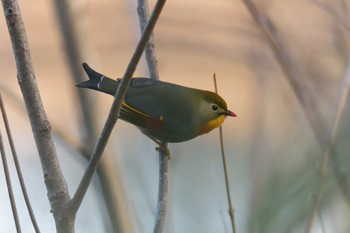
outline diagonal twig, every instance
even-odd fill
[[[143,50],[156,23],[162,10],[166,0],[158,0],[156,4],[153,12],[142,35],[128,66],[119,86],[117,91],[108,116],[100,137],[91,157],[90,163],[89,164],[77,189],[77,190],[70,202],[70,208],[74,213],[78,210],[85,195],[90,182],[95,171],[114,126],[118,118],[122,102],[124,98],[132,76],[141,57]]]
[[[316,102],[316,98],[310,95],[311,93],[300,80],[302,76],[294,62],[294,60],[290,55],[285,45],[276,28],[268,16],[263,14],[251,0],[243,0],[256,22],[267,37],[271,47],[278,61],[285,72],[289,82],[311,126],[314,134],[320,145],[325,145],[324,153],[321,165],[316,199],[311,212],[311,216],[306,229],[306,232],[311,232],[320,204],[324,187],[324,182],[328,172],[329,157],[335,134],[336,134],[341,114],[343,110],[343,104],[345,103],[348,90],[348,86],[347,75],[349,75],[349,71],[347,71],[343,80],[342,88],[336,104],[337,105],[330,130],[327,130],[320,117],[321,116],[320,111]],[[347,200],[349,203],[349,199],[347,196]]]
[[[243,0],[252,17],[253,17],[260,29],[265,35],[270,46],[278,62],[282,68],[291,87],[307,118],[316,137],[322,146],[325,140],[324,136],[326,131],[325,126],[320,117],[322,115],[315,98],[312,93],[303,81],[304,76],[292,56],[278,30],[270,18],[260,10],[256,4],[251,0]]]
[[[235,210],[234,210],[231,198],[230,183],[228,174],[227,170],[226,157],[224,149],[223,134],[222,126],[220,125],[219,129],[220,141],[221,152],[223,164],[225,180],[226,190],[227,197],[229,208],[230,209],[228,209],[231,222],[232,232],[235,233],[236,233],[236,227],[234,215]],[[214,78],[214,82],[215,92],[218,93],[217,83],[216,79],[216,75],[214,72],[213,80]]]
[[[333,16],[336,21],[337,21],[341,24],[350,32],[350,26],[346,21],[344,17],[343,17],[333,9],[325,4],[326,3],[321,2],[317,0],[308,0],[311,2],[316,5],[317,5],[322,9],[328,13],[332,16]]]
[[[328,172],[331,148],[333,147],[336,134],[338,131],[339,125],[341,118],[343,112],[346,105],[349,94],[350,86],[350,60],[349,58],[347,69],[344,75],[343,81],[342,81],[336,103],[336,105],[333,116],[332,123],[328,137],[328,141],[325,145],[323,157],[321,166],[316,197],[314,205],[311,212],[311,215],[306,228],[306,233],[311,233],[316,219],[317,214],[319,210],[322,197],[324,190],[325,182]]]
[[[89,36],[84,27],[84,21],[86,12],[83,12],[85,2],[81,2],[65,0],[55,0],[55,7],[61,31],[67,63],[74,83],[81,83],[85,77],[81,65],[83,58],[91,57],[89,51],[86,40]],[[114,160],[111,147],[107,147],[104,152],[105,156],[100,161],[96,172],[100,185],[100,189],[108,214],[110,224],[113,232],[132,232],[132,224],[127,205],[126,197],[118,165]],[[91,107],[95,105],[91,93],[81,90],[75,91],[79,107],[79,121],[82,131],[83,142],[79,149],[84,158],[88,160],[98,137],[97,125],[96,108]]]
[[[20,184],[22,192],[29,215],[36,233],[40,233],[40,230],[35,217],[34,212],[31,205],[27,190],[25,184],[21,169],[18,158],[11,132],[6,112],[2,98],[2,96],[0,93],[0,108],[6,131],[10,146],[12,153],[15,166],[17,174]]]
[[[8,166],[5,152],[2,135],[0,131],[0,151],[5,177],[7,188],[8,193],[10,201],[12,212],[14,220],[17,233],[21,233],[20,221],[19,220],[17,209],[14,197],[12,186],[9,169]],[[0,97],[1,99],[1,95]]]

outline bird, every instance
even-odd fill
[[[232,117],[238,117],[235,113],[229,110],[225,101],[222,97],[215,93],[210,91],[197,89],[143,77],[133,77],[131,81],[121,107],[120,114],[121,119],[136,126],[144,134],[161,146],[165,143],[178,143],[190,140],[198,136],[208,133],[222,124],[227,116]],[[82,65],[89,79],[75,86],[90,89],[105,93],[114,96],[121,82],[121,79],[114,80],[93,70],[88,64],[84,63]]]

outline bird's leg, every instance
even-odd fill
[[[155,142],[155,143],[159,146],[155,148],[155,149],[157,152],[162,151],[164,152],[168,159],[170,159],[171,155],[170,157],[170,151],[163,143],[156,139],[151,137],[149,137],[151,140]]]

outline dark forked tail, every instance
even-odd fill
[[[83,67],[89,78],[89,80],[82,83],[75,85],[78,87],[91,89],[106,93],[114,96],[116,91],[119,84],[119,82],[115,80],[109,78],[97,72],[91,68],[85,63],[82,63]]]

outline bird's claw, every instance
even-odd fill
[[[158,152],[163,152],[167,158],[169,160],[171,156],[170,155],[170,151],[167,147],[159,146],[160,147],[156,147],[155,150]]]

